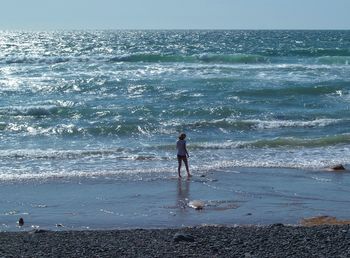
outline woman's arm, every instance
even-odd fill
[[[189,157],[189,154],[187,150],[186,143],[185,143],[184,147],[187,157]]]

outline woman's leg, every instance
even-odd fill
[[[182,160],[179,156],[178,158],[178,176],[181,177],[181,166]]]
[[[188,159],[186,158],[182,159],[184,160],[185,165],[188,177],[192,176],[191,175],[189,171]]]

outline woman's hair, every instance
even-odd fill
[[[181,140],[184,140],[186,138],[186,134],[185,133],[181,133],[178,138]]]

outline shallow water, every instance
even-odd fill
[[[348,197],[350,182],[350,174],[345,172],[337,172],[290,169],[273,169],[237,168],[230,172],[216,171],[191,178],[191,180],[172,178],[165,179],[149,176],[137,181],[109,179],[58,180],[39,183],[35,180],[24,183],[5,183],[1,185],[0,194],[7,197],[1,199],[0,204],[1,231],[14,231],[31,230],[35,228],[42,228],[56,230],[62,230],[140,228],[166,228],[209,224],[240,225],[254,224],[263,225],[275,223],[298,224],[302,219],[321,215],[337,217],[339,219],[349,219],[350,208]],[[197,210],[190,207],[188,203],[195,200],[201,201],[204,205],[203,209]],[[24,218],[25,223],[23,227],[17,227],[16,222],[20,217]]]

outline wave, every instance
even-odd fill
[[[162,144],[164,145],[145,146],[141,149],[131,149],[126,147],[106,148],[98,149],[76,150],[33,149],[22,149],[18,150],[14,149],[0,150],[0,159],[15,159],[23,161],[24,159],[31,160],[73,160],[89,158],[96,159],[128,160],[141,161],[156,161],[169,160],[173,157],[169,157],[168,154],[156,154],[155,152],[162,151],[174,151],[174,144]],[[253,141],[237,141],[213,142],[189,142],[190,151],[198,154],[202,151],[220,150],[249,149],[264,150],[277,151],[281,148],[291,150],[296,150],[302,147],[309,148],[318,148],[331,147],[350,144],[350,134],[342,134],[311,139],[292,137],[281,137],[270,139],[261,139]]]
[[[159,175],[163,174],[160,178],[169,178],[169,168],[144,168],[122,169],[104,170],[100,168],[94,171],[74,170],[62,170],[52,171],[44,169],[38,173],[38,172],[27,171],[19,173],[12,173],[0,172],[0,181],[16,181],[39,180],[44,180],[79,179],[83,178],[88,179],[98,179],[96,178],[104,179],[108,178],[109,181],[112,178],[120,180],[128,180],[145,181],[159,179]],[[156,177],[155,174],[159,174]]]
[[[153,180],[161,178],[170,178],[174,176],[175,170],[171,173],[169,173],[176,163],[176,157],[166,157],[166,161],[155,158],[150,159],[145,155],[147,162],[135,162],[131,161],[121,162],[115,158],[115,154],[119,155],[118,150],[90,151],[82,151],[83,155],[89,155],[87,160],[84,156],[79,155],[75,158],[81,158],[86,163],[89,159],[89,163],[86,167],[79,162],[78,167],[76,160],[66,160],[72,157],[63,155],[63,161],[55,162],[50,161],[50,165],[46,162],[43,163],[42,159],[55,159],[58,152],[54,150],[50,155],[44,154],[43,156],[31,152],[27,153],[18,160],[8,160],[4,151],[0,153],[1,160],[5,165],[4,169],[0,170],[0,181],[43,180],[70,179],[79,178],[94,179],[137,180]],[[206,148],[207,151],[196,151],[191,157],[191,167],[195,174],[208,172],[223,171],[236,173],[238,167],[249,168],[271,168],[322,169],[335,164],[343,164],[348,167],[349,161],[348,149],[345,145],[344,148],[330,148],[324,149],[323,147],[311,149],[296,148],[288,150],[270,149],[251,150],[243,149],[235,151],[216,151]],[[6,166],[18,162],[22,164],[28,163],[20,169],[12,169],[12,165]],[[67,151],[69,155],[75,154],[79,151]],[[15,155],[11,158],[17,159]],[[63,166],[62,163],[69,164]]]
[[[315,48],[311,47],[309,48],[305,48],[291,49],[288,53],[287,51],[286,55],[312,57],[316,57],[333,56],[335,57],[340,56],[345,57],[350,56],[350,51],[349,49],[331,48]]]
[[[288,137],[283,137],[272,139],[260,140],[253,142],[247,144],[253,147],[265,148],[288,147],[323,147],[332,146],[340,144],[350,144],[350,134],[343,134],[341,135],[328,136],[324,137],[311,139],[302,138]]]
[[[319,138],[315,138],[311,139],[309,138],[283,137],[279,137],[271,139],[261,139],[253,141],[231,141],[220,143],[198,143],[191,144],[191,148],[196,149],[230,149],[253,148],[272,148],[283,148],[285,147],[290,148],[309,147],[307,148],[321,147],[325,147],[337,145],[350,144],[350,134],[340,134],[342,135],[327,136]]]
[[[350,61],[350,55],[348,56],[327,56],[319,57],[317,60],[317,62],[321,64],[332,65],[349,65]]]
[[[74,163],[80,160],[88,160],[95,164],[100,163],[98,162],[105,164],[109,162],[143,162],[147,161],[160,162],[174,159],[166,155],[157,155],[153,152],[148,152],[122,147],[118,147],[116,148],[108,148],[85,150],[69,150],[37,149],[1,150],[0,151],[0,159],[4,162],[8,163],[19,162],[29,162],[31,163],[36,162],[40,163],[44,161],[55,162],[55,164],[60,164],[63,162],[67,162]]]
[[[0,108],[0,116],[7,117],[34,117],[38,118],[45,117],[68,118],[72,118],[76,121],[76,118],[89,119],[98,117],[102,119],[105,117],[118,115],[119,113],[111,111],[112,110],[107,108],[103,109],[96,109],[79,104],[72,101],[53,101],[54,104],[41,105],[33,106],[22,106],[6,107]]]
[[[346,85],[346,81],[343,81],[341,84],[336,82],[332,83],[327,82],[323,83],[312,84],[305,86],[288,86],[280,88],[281,87],[275,88],[268,88],[260,89],[262,88],[254,89],[244,89],[237,92],[237,96],[247,96],[268,97],[281,96],[304,95],[309,95],[313,96],[322,95],[333,94],[340,90],[346,92],[348,89]]]
[[[264,130],[288,128],[320,128],[349,122],[349,120],[339,119],[318,119],[306,121],[300,120],[268,120],[250,119],[246,120],[224,119],[218,119],[214,120],[202,120],[189,123],[173,122],[168,122],[159,124],[159,122],[147,123],[142,124],[130,122],[117,123],[108,121],[101,121],[92,126],[90,122],[88,125],[79,124],[59,124],[51,126],[47,125],[30,124],[25,122],[21,123],[0,123],[0,130],[17,133],[21,132],[30,135],[49,135],[72,136],[139,136],[143,135],[148,136],[163,134],[174,134],[183,128],[195,130],[201,129],[240,130]]]
[[[0,63],[5,64],[52,64],[63,63],[71,61],[73,59],[70,57],[9,57],[11,58],[6,58],[0,59]],[[85,60],[87,59],[75,59],[79,61]]]
[[[132,54],[128,55],[118,56],[110,59],[111,62],[170,62],[175,63],[177,62],[194,63],[200,62],[205,63],[216,63],[239,64],[245,64],[266,63],[270,60],[266,57],[258,55],[238,54],[229,54],[225,55],[215,54],[204,54],[191,56],[177,55],[150,54]]]
[[[12,150],[0,151],[0,158],[19,159],[37,159],[41,160],[41,159],[45,160],[62,159],[75,159],[89,157],[105,157],[110,156],[114,157],[118,156],[123,157],[122,153],[129,151],[125,148],[114,148],[116,149],[88,150],[57,150],[49,149],[45,150],[39,149],[34,149]]]
[[[248,130],[252,130],[287,128],[313,128],[324,127],[337,124],[343,123],[349,121],[342,119],[328,119],[318,119],[305,121],[301,120],[270,120],[250,119],[244,120],[226,119],[222,119],[207,121],[208,120],[197,121],[193,123],[188,123],[181,126],[183,127],[192,129],[201,128],[218,128],[227,129]]]
[[[101,56],[86,56],[82,57],[66,56],[35,57],[18,57],[14,56],[0,59],[0,64],[55,64],[71,62],[75,62],[79,63],[92,61],[97,62],[121,62],[136,63],[140,62],[153,63],[208,63],[231,64],[246,64],[269,63],[269,58],[261,55],[247,54],[210,54],[188,55],[174,55],[166,54],[144,53],[140,53],[138,54],[127,54],[110,57],[105,55]]]
[[[58,113],[59,109],[57,106],[30,106],[26,107],[16,107],[6,108],[0,109],[0,115],[9,116],[27,116],[40,117],[53,115]]]
[[[150,53],[141,53],[139,54],[126,54],[112,57],[106,56],[90,56],[78,57],[70,56],[36,57],[11,57],[0,59],[0,64],[5,64],[9,65],[14,64],[45,64],[52,65],[62,63],[74,62],[76,63],[99,62],[105,62],[109,63],[114,62],[137,63],[191,63],[214,64],[269,64],[274,60],[273,57],[280,57],[280,54],[271,55],[265,53],[259,54],[243,54],[239,53],[235,54],[209,54],[187,55],[156,54]],[[299,50],[297,51],[292,51],[288,54],[281,55],[290,56],[288,55],[296,56],[300,55],[308,57],[315,57],[316,63],[322,65],[349,65],[350,59],[350,51],[337,53],[335,52],[314,53],[310,50],[310,54],[307,50]],[[297,66],[301,64],[293,64]]]
[[[244,63],[249,64],[254,63],[252,64],[259,63],[266,63],[270,60],[266,57],[258,55],[238,54],[235,55],[203,55],[199,56],[199,60],[204,62],[213,63],[240,63],[238,64]]]
[[[126,124],[127,123],[115,124],[112,122],[107,121],[106,123],[101,122],[97,123],[93,126],[89,123],[85,125],[83,124],[75,124],[71,123],[63,124],[58,124],[50,126],[49,124],[33,124],[26,122],[20,122],[0,123],[0,130],[15,133],[22,133],[26,135],[43,135],[47,136],[51,135],[66,136],[121,136],[126,135],[130,136],[141,135],[150,135],[155,134],[163,130],[163,129],[150,125],[141,125],[132,123]]]
[[[297,120],[270,120],[272,121],[266,120],[249,120],[245,121],[252,124],[252,127],[259,129],[265,129],[286,128],[296,128],[294,127],[301,128],[302,128],[325,127],[331,125],[340,123],[345,121],[342,119],[316,119],[314,120],[307,121]]]

